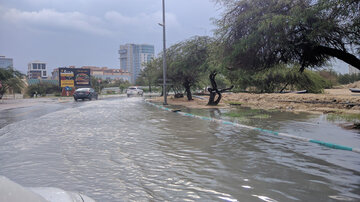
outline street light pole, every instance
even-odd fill
[[[166,86],[166,43],[165,26],[165,0],[162,0],[163,19],[162,25],[163,29],[163,87],[164,105],[167,105],[167,101]]]

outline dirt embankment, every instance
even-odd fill
[[[318,113],[356,113],[360,114],[360,96],[345,93],[341,93],[337,88],[333,90],[326,90],[324,94],[295,94],[291,93],[285,94],[249,94],[245,93],[231,94],[224,95],[224,102],[233,102],[241,104],[242,106],[246,106],[254,108],[271,109],[277,109],[285,111],[290,111]]]
[[[229,93],[223,94],[223,98],[218,106],[207,106],[208,97],[204,95],[203,99],[196,97],[191,101],[187,101],[186,97],[184,98],[174,98],[170,95],[167,103],[174,105],[180,105],[192,108],[220,108],[229,107],[232,103],[246,107],[266,109],[275,109],[283,111],[305,112],[316,113],[343,113],[360,114],[360,93],[352,93],[348,88],[360,88],[360,82],[356,83],[340,87],[337,89],[326,89],[324,94],[312,94],[308,93],[302,94],[291,93],[281,94],[276,93],[270,94],[233,93]],[[161,97],[159,98],[155,98],[155,100],[160,102],[164,99]]]

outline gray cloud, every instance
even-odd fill
[[[89,65],[106,66],[114,68],[119,67],[117,50],[120,44],[129,43],[143,43],[154,44],[157,54],[162,50],[162,28],[157,24],[162,22],[161,0],[31,0],[2,0],[0,6],[0,21],[2,28],[0,35],[0,54],[14,58],[14,67],[25,72],[27,63],[33,60],[42,60],[48,63],[50,69],[60,66],[77,65],[75,66]],[[212,25],[209,19],[217,16],[217,10],[209,0],[184,0],[180,1],[166,0],[167,47],[175,43],[195,35],[211,34]]]
[[[108,36],[113,36],[119,32],[123,32],[125,30],[128,32],[141,30],[149,32],[154,31],[158,29],[157,24],[162,21],[162,12],[158,11],[153,13],[140,13],[134,16],[126,16],[116,11],[108,11],[102,17],[92,16],[79,12],[61,12],[51,9],[42,9],[38,11],[23,11],[16,9],[6,9],[2,8],[3,12],[0,15],[0,19],[4,22],[10,23],[14,26],[22,26],[31,29],[35,29],[38,31],[46,31],[53,30],[65,32],[72,31],[79,31],[94,34]],[[176,29],[180,29],[180,25],[174,13],[166,13],[166,23],[169,28]]]

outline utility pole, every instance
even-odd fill
[[[165,26],[165,0],[162,0],[163,19],[162,25],[161,25],[163,28],[163,87],[164,105],[167,105],[167,100],[166,83],[166,43]]]

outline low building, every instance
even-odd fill
[[[27,85],[34,85],[44,83],[55,85],[59,86],[57,85],[59,85],[59,81],[58,80],[42,79],[27,79]]]
[[[86,69],[90,69],[90,73],[91,75],[92,76],[99,79],[105,80],[109,79],[110,80],[119,80],[126,81],[130,82],[131,78],[131,74],[128,72],[124,71],[120,69],[110,69],[106,67],[87,66],[84,66],[80,68]]]
[[[27,78],[30,79],[47,79],[47,67],[45,62],[36,61],[28,63],[28,67]]]
[[[13,66],[13,59],[11,58],[7,58],[4,56],[0,56],[0,68],[14,67]]]

